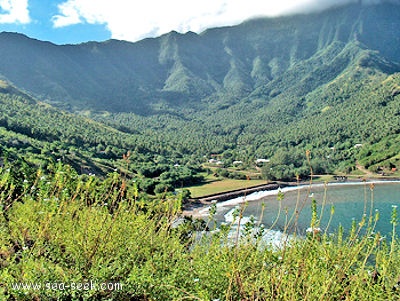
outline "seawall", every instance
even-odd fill
[[[232,190],[227,192],[223,192],[190,199],[184,206],[184,210],[190,210],[197,207],[207,205],[213,202],[222,202],[239,197],[242,197],[255,192],[261,191],[265,191],[274,190],[285,187],[290,186],[290,184],[286,183],[278,183],[274,182],[274,183],[263,184],[242,189]]]

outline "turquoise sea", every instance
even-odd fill
[[[352,223],[359,223],[365,215],[368,221],[370,215],[374,219],[379,212],[379,218],[373,231],[379,232],[384,236],[390,236],[392,230],[391,215],[393,209],[400,210],[400,182],[364,182],[366,183],[322,184],[316,184],[287,189],[283,188],[280,193],[282,199],[278,201],[277,191],[262,192],[217,204],[217,213],[216,217],[218,222],[231,222],[235,211],[243,211],[243,218],[240,224],[245,224],[252,216],[257,224],[263,224],[266,229],[273,226],[272,230],[281,231],[289,224],[288,232],[295,231],[302,236],[310,226],[312,212],[311,208],[312,198],[317,201],[317,211],[322,231],[334,232],[341,224],[346,232],[350,230]],[[335,213],[331,214],[333,206]]]

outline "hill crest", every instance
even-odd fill
[[[224,98],[243,99],[262,86],[268,85],[298,66],[304,66],[310,61],[340,44],[342,48],[349,43],[359,42],[367,49],[378,51],[379,55],[395,65],[400,62],[399,22],[400,18],[400,6],[393,4],[383,4],[371,6],[353,4],[318,13],[250,20],[240,25],[206,30],[200,35],[190,32],[183,35],[173,31],[158,38],[146,39],[135,43],[113,40],[100,43],[92,42],[76,45],[56,45],[31,39],[20,34],[0,33],[0,74],[17,86],[43,100],[72,111],[89,110],[95,111],[132,112],[143,114],[153,114],[160,105],[202,107],[202,103],[212,100],[224,103]],[[328,60],[335,57],[324,56]]]

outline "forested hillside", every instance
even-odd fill
[[[13,162],[20,171],[30,173],[26,168],[38,167],[44,170],[50,169],[59,161],[69,164],[79,173],[103,176],[111,172],[117,171],[129,177],[136,177],[139,190],[153,194],[158,184],[158,192],[193,183],[202,179],[195,174],[200,164],[195,160],[190,161],[190,157],[184,159],[186,163],[190,162],[189,166],[177,168],[173,166],[183,160],[181,156],[176,155],[172,146],[156,137],[146,135],[140,132],[136,134],[128,134],[87,118],[64,112],[38,101],[4,82],[0,80],[0,154],[2,159],[0,163]]]
[[[59,46],[12,33],[0,33],[0,74],[3,78],[1,121],[4,148],[30,158],[31,163],[42,164],[50,158],[63,160],[71,164],[80,172],[104,173],[116,167],[151,180],[142,189],[148,191],[170,189],[200,180],[197,176],[200,164],[210,158],[211,154],[219,154],[226,167],[239,160],[251,167],[257,158],[269,158],[270,162],[264,169],[264,176],[270,179],[291,179],[296,175],[305,176],[310,172],[304,153],[311,149],[314,173],[351,172],[358,163],[372,170],[399,167],[400,129],[400,5],[387,3],[377,5],[353,4],[313,14],[251,20],[237,26],[210,29],[200,34],[172,32],[163,36],[134,43],[112,40],[102,43],[93,42],[76,45]],[[122,159],[130,150],[130,166],[125,166]],[[188,169],[177,172],[173,165]]]

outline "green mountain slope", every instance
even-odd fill
[[[308,72],[306,62],[333,47],[339,51],[348,43],[356,40],[370,49],[379,51],[380,55],[390,60],[399,62],[398,55],[400,49],[398,37],[399,5],[388,5],[363,6],[354,4],[318,14],[293,16],[270,19],[251,20],[238,26],[206,30],[201,36],[193,33],[181,34],[173,32],[154,39],[147,39],[134,43],[112,40],[102,43],[88,43],[77,45],[58,46],[45,42],[30,39],[24,36],[7,33],[0,34],[0,73],[17,86],[33,93],[41,99],[57,103],[65,108],[76,110],[106,110],[116,112],[154,113],[160,104],[167,104],[176,108],[183,106],[203,108],[202,102],[230,102],[239,100],[265,85],[273,86],[279,84],[284,74],[298,68],[303,68],[303,72]],[[319,62],[325,64],[335,59],[335,51]],[[338,73],[342,66],[337,65]]]
[[[184,161],[181,154],[177,154],[172,145],[167,141],[160,139],[156,136],[148,136],[145,132],[125,133],[114,128],[81,116],[77,116],[55,108],[48,104],[40,102],[0,79],[0,168],[7,162],[13,163],[17,170],[26,174],[36,174],[24,169],[39,168],[53,170],[52,166],[59,161],[70,165],[79,173],[97,175],[101,177],[116,171],[128,179],[134,177],[139,190],[147,193],[162,192],[198,182],[202,179],[198,174],[198,161],[186,157]]]
[[[123,135],[112,128],[108,128],[101,124],[57,110],[46,104],[39,102],[1,80],[0,99],[0,139],[3,150],[15,157],[19,157],[29,162],[45,167],[53,161],[60,159],[70,163],[79,170],[86,172],[107,172],[113,167],[107,164],[103,165],[104,170],[100,169],[101,163],[101,154],[105,149],[98,146],[107,144],[111,147],[116,147]],[[118,154],[110,154],[110,159]]]
[[[23,101],[3,110],[15,113],[3,119],[7,130],[49,143],[46,139],[90,153],[87,157],[106,159],[109,167],[114,166],[109,160],[116,160],[129,150],[137,153],[136,162],[149,160],[151,166],[163,164],[159,162],[197,164],[212,154],[221,154],[227,164],[234,160],[241,160],[251,165],[256,158],[271,158],[270,170],[280,170],[271,177],[290,178],[297,174],[307,174],[308,170],[304,154],[306,149],[312,150],[315,170],[321,172],[340,170],[348,172],[356,166],[356,162],[371,168],[398,166],[399,127],[400,9],[398,4],[383,3],[378,5],[351,4],[319,13],[251,20],[237,26],[209,29],[201,34],[172,32],[157,38],[147,39],[134,43],[112,40],[102,43],[58,46],[16,34],[0,33],[0,73],[3,78],[34,97],[62,109],[74,112],[81,117],[63,113],[52,108]],[[30,124],[27,112],[37,112],[38,116],[46,110],[44,117],[33,117],[35,125]],[[162,169],[154,173],[142,172],[159,181]],[[74,124],[65,135],[61,130],[64,124]],[[140,175],[140,163],[132,171]],[[47,119],[53,120],[54,125],[45,124]],[[97,121],[91,124],[88,117]],[[382,152],[386,144],[388,150]]]

